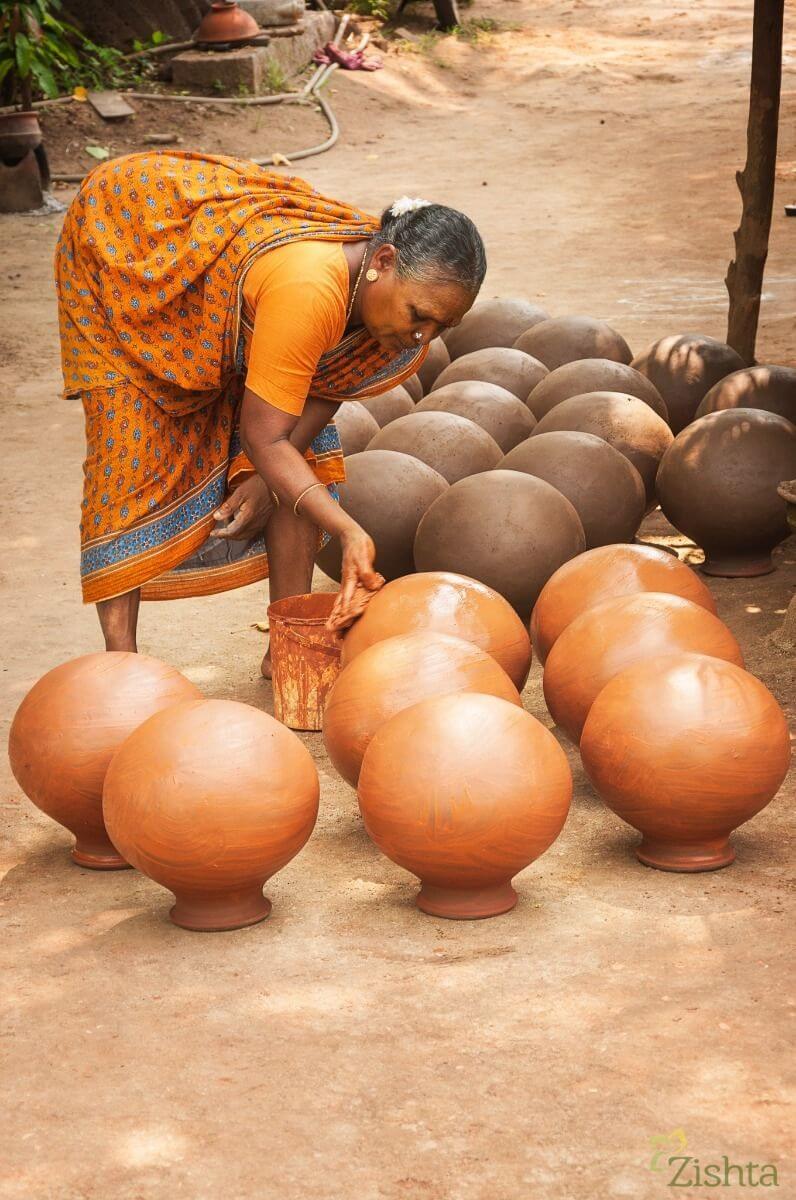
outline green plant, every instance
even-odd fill
[[[288,80],[280,64],[274,58],[267,61],[265,72],[265,83],[266,89],[269,94],[280,94],[288,90]]]
[[[392,15],[390,0],[348,0],[346,7],[347,11],[360,15],[371,16],[383,21],[389,20]]]
[[[26,2],[4,4],[0,13],[0,95],[4,103],[19,105],[24,110],[31,110],[35,91],[52,98],[59,92],[58,77],[68,70],[80,71],[81,62],[74,44],[82,38],[72,26],[60,21],[52,14],[61,8],[60,0],[30,0]]]

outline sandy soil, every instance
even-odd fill
[[[322,779],[321,819],[307,849],[268,886],[273,916],[257,928],[209,938],[170,926],[166,893],[135,873],[91,874],[69,864],[67,834],[31,807],[3,767],[3,901],[4,1200],[260,1199],[453,1200],[650,1200],[670,1194],[666,1176],[650,1172],[651,1137],[681,1128],[700,1162],[777,1163],[781,1196],[794,1194],[787,1050],[795,1003],[788,995],[789,790],[735,837],[739,860],[727,871],[688,878],[643,869],[631,855],[635,835],[602,807],[570,753],[578,790],[570,818],[554,848],[518,879],[519,905],[511,915],[485,923],[455,924],[424,917],[412,906],[413,881],[378,854],[363,832],[353,792],[333,775],[319,736],[307,737]],[[491,252],[486,294],[523,294],[559,313],[588,312],[615,322],[636,350],[662,334],[694,328],[722,337],[727,307],[722,283],[739,211],[733,173],[743,162],[752,0],[698,1],[677,11],[660,2],[506,0],[469,9],[522,27],[469,42],[451,39],[388,54],[384,72],[335,77],[331,94],[344,132],[338,149],[302,166],[318,187],[377,209],[405,191],[456,203],[479,221]],[[2,530],[5,719],[39,675],[66,657],[99,648],[94,612],[81,607],[76,573],[82,413],[59,397],[57,336],[50,267],[59,218],[0,218],[4,521]],[[270,689],[258,676],[266,595],[253,588],[223,597],[150,606],[143,615],[143,649],[173,661],[209,693],[270,707]],[[783,108],[780,175],[759,346],[760,359],[794,364],[794,222],[783,218],[783,203],[796,199],[796,82],[792,29]],[[778,551],[776,574],[753,581],[710,581],[722,615],[740,639],[749,664],[785,702],[792,691],[792,665],[769,642],[793,589],[793,541]],[[228,145],[261,153],[262,133],[226,116]],[[530,711],[547,721],[536,667],[524,697]],[[289,114],[300,143],[313,140],[312,114]],[[656,516],[650,535],[672,535]],[[431,24],[419,5],[413,28]]]

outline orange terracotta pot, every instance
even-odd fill
[[[728,839],[730,832],[770,803],[786,775],[790,758],[789,732],[780,706],[762,682],[732,663],[699,654],[688,653],[647,660],[623,671],[607,684],[593,703],[580,740],[585,770],[608,806],[644,836],[636,852],[641,862],[663,870],[693,872],[723,868],[736,857]]]
[[[177,705],[147,721],[123,745],[108,770],[104,794],[104,816],[111,837],[131,864],[176,895],[170,918],[178,925],[192,930],[221,931],[256,924],[268,915],[272,906],[262,893],[263,884],[298,853],[312,832],[318,811],[319,785],[313,758],[298,737],[268,715],[250,706],[227,700],[203,700]]]
[[[622,671],[636,663],[666,654],[689,651],[713,656],[743,666],[743,657],[737,641],[724,623],[701,607],[681,597],[657,592],[647,592],[606,601],[589,609],[574,620],[557,640],[546,662],[543,679],[545,700],[556,724],[577,743],[593,702],[608,682]]]
[[[522,622],[508,602],[494,590],[474,579],[448,572],[426,572],[404,577],[387,584],[371,599],[363,615],[344,636],[340,664],[345,667],[367,648],[390,637],[408,633],[439,632],[458,637],[479,647],[498,662],[519,690],[524,687],[530,669],[532,654],[530,639]]]
[[[71,858],[81,866],[96,869],[122,869],[129,865],[109,839],[102,816],[102,789],[110,761],[123,742],[143,721],[170,705],[202,696],[199,690],[176,669],[149,656],[122,652],[106,652],[84,655],[54,668],[35,684],[18,708],[10,732],[9,753],[12,770],[21,788],[35,805],[74,834],[77,840]]]
[[[595,548],[562,565],[545,585],[533,610],[530,627],[534,650],[543,665],[556,640],[572,621],[589,608],[608,599],[647,591],[664,592],[681,596],[715,614],[716,608],[710,591],[694,570],[664,551],[649,546],[625,544],[614,544]]]
[[[551,846],[565,822],[572,795],[572,780],[566,756],[554,738],[532,715],[503,700],[485,695],[464,693],[426,700],[399,713],[377,730],[364,757],[357,796],[368,834],[385,855],[420,878],[423,885],[416,901],[423,912],[455,919],[487,918],[508,911],[517,901],[510,879]]]
[[[344,779],[356,787],[364,754],[377,729],[400,711],[433,696],[465,691],[492,694],[521,707],[519,693],[503,669],[490,655],[470,643],[443,633],[429,632],[395,636],[370,646],[357,656],[341,673],[330,693],[323,721],[324,741],[331,760]]]

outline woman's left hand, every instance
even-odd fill
[[[215,520],[219,522],[228,521],[228,523],[214,531],[214,536],[227,539],[248,539],[262,533],[273,511],[273,504],[270,492],[267,486],[259,475],[255,475],[240,484],[214,513]]]

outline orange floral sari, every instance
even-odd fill
[[[222,591],[267,577],[268,565],[262,538],[246,547],[243,555],[230,557],[228,543],[207,541],[214,527],[213,514],[227,492],[252,471],[237,438],[237,417],[243,390],[242,287],[246,269],[261,254],[295,239],[356,240],[373,235],[379,221],[341,202],[321,196],[305,182],[226,157],[172,152],[137,154],[103,163],[87,177],[66,215],[55,258],[63,371],[67,394],[81,396],[85,410],[87,447],[81,527],[81,575],[84,602],[96,602],[141,587],[144,598],[160,599]],[[423,348],[390,355],[363,328],[348,335],[319,361],[309,396],[338,401],[381,393],[414,373],[426,355]],[[345,476],[337,431],[332,423],[313,443],[306,457],[331,491]]]

